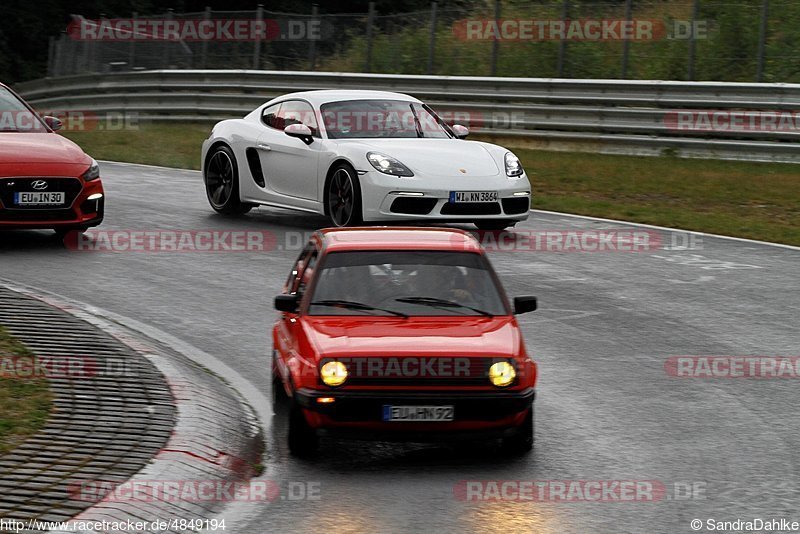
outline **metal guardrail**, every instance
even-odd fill
[[[100,115],[104,113],[136,114],[141,120],[170,121],[213,121],[242,116],[270,98],[289,92],[316,89],[372,89],[405,92],[423,99],[441,113],[471,127],[475,135],[503,139],[508,145],[648,155],[668,154],[680,156],[800,163],[800,94],[800,84],[775,84],[700,82],[467,77],[237,70],[166,70],[50,78],[17,84],[16,89],[39,110],[80,110]],[[775,116],[784,121],[768,127],[728,129],[677,129],[674,123],[677,112],[734,112],[738,110]]]

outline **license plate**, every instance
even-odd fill
[[[455,191],[450,192],[449,203],[486,203],[497,202],[499,195],[497,191]]]
[[[14,204],[20,206],[40,206],[63,205],[65,202],[65,192],[16,192],[14,195]]]
[[[454,413],[454,406],[450,405],[444,406],[440,405],[418,406],[403,406],[383,405],[383,421],[403,421],[408,422],[431,421],[453,421]]]

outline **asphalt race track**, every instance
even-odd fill
[[[781,519],[800,520],[796,505],[800,475],[800,384],[796,378],[760,379],[676,378],[664,371],[668,357],[681,355],[800,356],[800,250],[704,236],[695,250],[660,250],[646,253],[497,251],[490,255],[510,295],[538,295],[540,311],[520,317],[529,351],[540,364],[534,453],[523,458],[507,458],[497,445],[441,446],[325,442],[319,459],[301,461],[288,456],[282,419],[266,420],[268,456],[264,476],[285,488],[311,483],[319,486],[319,500],[279,500],[269,503],[237,503],[230,513],[228,531],[242,533],[305,531],[388,532],[413,529],[427,532],[691,532],[690,520]],[[205,253],[83,252],[67,250],[49,231],[0,233],[0,277],[56,293],[149,324],[218,358],[269,397],[272,297],[279,292],[306,233],[326,224],[324,218],[263,207],[238,220],[219,217],[208,206],[199,172],[105,163],[101,166],[108,200],[104,230],[260,230],[274,235],[278,247],[268,252]],[[463,501],[458,490],[463,481],[656,480],[667,492],[656,502]],[[516,231],[614,228],[626,225],[534,212]],[[687,486],[698,490],[687,500]]]

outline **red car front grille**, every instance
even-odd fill
[[[65,212],[69,215],[74,215],[69,208],[70,208],[81,191],[83,186],[80,180],[76,178],[52,177],[16,177],[0,179],[0,201],[3,209],[11,213],[6,216],[14,220],[13,212]],[[44,182],[46,186],[43,191],[65,193],[65,203],[63,208],[55,208],[51,206],[38,206],[24,207],[16,206],[14,202],[14,194],[22,192],[36,192],[32,185],[36,181]],[[37,217],[43,218],[40,213]]]

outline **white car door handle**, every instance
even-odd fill
[[[265,151],[270,151],[271,149],[272,148],[268,145],[261,143],[260,142],[257,146],[257,148]]]

